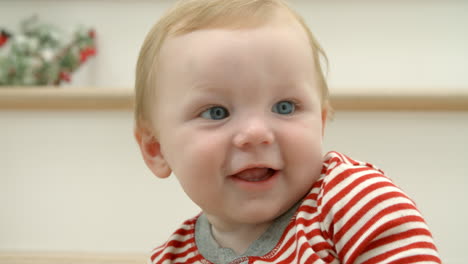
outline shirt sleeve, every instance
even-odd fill
[[[368,264],[379,263],[441,263],[430,232],[424,220],[413,201],[379,170],[373,166],[352,160],[345,156],[332,162],[327,171],[327,178],[323,182],[321,197],[319,199],[322,231],[330,243],[334,245],[339,259],[346,264],[363,263]]]

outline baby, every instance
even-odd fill
[[[415,204],[378,169],[371,164],[357,161],[337,152],[323,153],[322,143],[327,116],[330,112],[327,87],[320,63],[324,53],[301,17],[281,0],[188,0],[180,2],[159,20],[147,36],[140,53],[136,75],[136,122],[135,135],[146,164],[157,177],[165,178],[174,173],[186,193],[201,209],[202,213],[186,221],[164,244],[152,251],[151,263],[441,263],[430,233]]]

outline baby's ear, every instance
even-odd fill
[[[144,160],[149,169],[159,178],[165,178],[169,177],[172,171],[169,165],[165,159],[161,152],[160,143],[155,136],[151,129],[149,129],[146,127],[135,127],[134,133],[136,140],[139,146]]]

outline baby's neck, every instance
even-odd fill
[[[234,226],[223,226],[211,225],[211,230],[213,237],[219,245],[220,247],[232,249],[236,254],[240,255],[244,253],[254,241],[258,239],[268,228],[271,224],[271,222],[265,222],[267,223],[255,224],[241,224]]]

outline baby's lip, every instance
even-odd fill
[[[234,176],[248,170],[257,169],[267,169],[276,171],[278,170],[276,167],[268,165],[262,164],[254,164],[246,166],[234,171],[235,172],[229,175],[230,176]]]
[[[250,182],[261,182],[266,180],[273,176],[275,173],[277,171],[269,168],[252,168],[250,169],[244,170],[232,176],[234,178],[245,181]]]

